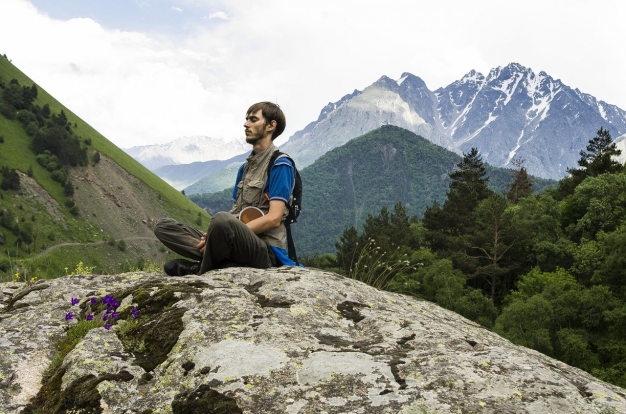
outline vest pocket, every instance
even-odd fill
[[[242,198],[245,204],[251,205],[254,203],[259,201],[265,184],[262,180],[250,180],[247,184],[243,186]]]

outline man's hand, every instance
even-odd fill
[[[197,245],[198,250],[203,254],[206,246],[206,233],[204,233],[202,237],[201,235],[200,241]]]

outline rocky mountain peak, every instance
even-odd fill
[[[408,72],[404,72],[401,76],[396,82],[401,88],[410,89],[427,89],[426,83],[419,77]]]
[[[380,88],[395,91],[399,90],[398,89],[398,82],[385,75],[383,75],[383,76],[373,83],[370,87],[378,87]]]
[[[454,82],[459,84],[472,83],[481,83],[485,80],[485,76],[481,73],[474,70],[471,70],[458,81]]]

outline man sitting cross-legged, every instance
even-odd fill
[[[246,142],[252,145],[252,151],[243,165],[239,169],[233,193],[234,204],[230,212],[220,212],[214,215],[206,233],[169,218],[165,218],[158,221],[154,231],[158,239],[171,250],[192,260],[177,259],[167,262],[163,268],[169,276],[181,276],[189,274],[202,274],[212,269],[235,265],[262,268],[285,265],[292,266],[297,264],[288,257],[286,248],[287,236],[285,221],[295,182],[295,168],[289,157],[279,157],[269,170],[272,154],[277,150],[272,141],[284,131],[286,123],[284,114],[278,106],[269,102],[263,102],[252,105],[248,110],[244,125]],[[257,207],[264,215],[245,223],[238,218],[243,209],[251,206]]]

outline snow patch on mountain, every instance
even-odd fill
[[[409,75],[407,74],[403,74],[405,75],[401,77],[401,78],[396,81],[399,87],[400,86],[401,86],[403,82],[407,79]]]

